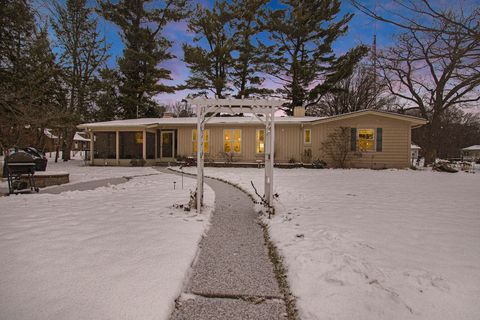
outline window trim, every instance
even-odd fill
[[[227,128],[222,130],[222,139],[223,149],[222,147],[223,152],[227,152],[225,150],[225,131],[230,130],[232,131],[232,135],[231,139],[227,140],[230,141],[232,143],[232,147],[233,151],[228,152],[230,153],[237,154],[237,155],[242,154],[243,144],[243,130],[239,128],[235,129],[236,128]],[[240,152],[236,152],[235,153],[234,148],[235,138],[234,140],[235,134],[235,130],[239,130],[240,132]]]
[[[305,145],[311,145],[312,143],[312,132],[311,128],[304,128],[303,135],[303,141]],[[306,133],[308,129],[309,133],[310,140],[308,143],[306,140]]]
[[[372,153],[377,152],[377,128],[375,127],[366,128],[364,127],[360,127],[362,128],[357,128],[357,137],[356,141],[357,147],[357,152],[366,153]],[[373,139],[372,137],[373,142],[373,146],[372,150],[360,150],[360,142],[359,144],[360,139],[359,135],[361,130],[372,130],[373,132]]]
[[[255,134],[255,154],[258,155],[264,155],[265,153],[265,129],[256,129]],[[263,152],[257,152],[258,148],[257,149],[258,145],[256,145],[260,142],[259,138],[257,141],[258,136],[258,132],[259,132],[262,131],[264,132],[263,137]]]
[[[208,129],[204,129],[204,154],[209,154],[210,152],[210,130]],[[198,133],[196,134],[197,138],[197,141],[195,138],[194,140],[195,134],[193,133],[196,133],[197,129],[195,128],[196,129],[192,129],[192,149],[193,153],[197,153],[198,151]],[[207,149],[205,152],[205,142],[207,142]],[[195,144],[197,144],[197,150],[195,150]],[[205,137],[206,135],[207,139],[205,141]],[[205,134],[205,132],[208,132],[208,134]]]

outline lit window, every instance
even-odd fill
[[[205,130],[204,131],[204,153],[208,153],[209,151],[209,130],[207,129]],[[198,147],[197,138],[197,131],[195,128],[194,130],[192,130],[193,153],[197,153],[197,145]]]
[[[241,151],[241,129],[227,129],[223,131],[224,139],[224,152],[230,153],[231,152],[236,153],[240,153]]]
[[[374,129],[359,129],[358,132],[358,150],[361,151],[373,151],[375,150]]]
[[[265,147],[265,130],[263,129],[257,129],[256,132],[256,153],[258,154],[260,154],[264,153]]]
[[[307,144],[311,144],[311,129],[304,129],[304,143]]]

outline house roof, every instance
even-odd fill
[[[372,114],[410,122],[412,126],[418,126],[427,123],[426,119],[405,115],[382,111],[366,110],[362,110],[345,114],[327,117],[275,117],[275,123],[282,124],[293,124],[312,123],[312,124],[339,120],[364,115]],[[163,125],[196,125],[197,121],[195,116],[190,118],[146,118],[108,121],[106,122],[86,123],[78,126],[79,129],[122,128],[131,127],[152,128]],[[208,124],[230,124],[253,125],[257,125],[261,123],[259,119],[254,114],[242,117],[214,117],[209,120]]]
[[[58,139],[58,136],[54,135],[51,131],[51,129],[45,128],[44,131],[45,136],[46,136],[51,139]]]
[[[461,149],[464,151],[475,151],[480,150],[480,145],[474,145]]]
[[[111,127],[149,127],[159,125],[197,125],[197,117],[191,117],[189,118],[146,118],[122,120],[117,120],[104,122],[88,123],[79,125],[78,128],[83,129],[89,129]],[[256,125],[261,123],[257,117],[250,115],[252,116],[236,117],[214,117],[209,120],[207,124],[235,124],[250,125],[248,124]],[[275,123],[290,124],[298,124],[320,119],[322,117],[275,117]]]
[[[348,113],[331,116],[316,120],[313,122],[327,122],[334,121],[351,118],[356,117],[362,115],[376,115],[399,120],[410,122],[412,126],[420,126],[426,124],[428,121],[425,119],[413,116],[402,114],[385,111],[377,110],[371,110],[367,109],[365,110],[361,110]]]
[[[73,139],[75,141],[91,142],[90,141],[90,139],[88,139],[82,136],[80,132],[76,132]]]
[[[421,150],[421,147],[415,144],[411,144],[411,149],[414,150]]]

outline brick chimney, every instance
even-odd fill
[[[294,109],[293,116],[296,117],[305,117],[305,107],[301,106],[298,106],[294,107]]]

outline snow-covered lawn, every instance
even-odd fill
[[[130,176],[142,175],[154,173],[158,173],[158,171],[150,167],[129,167],[107,166],[91,166],[85,165],[85,162],[80,158],[78,153],[71,161],[63,162],[60,158],[56,164],[54,158],[54,153],[52,153],[52,158],[48,158],[51,154],[47,153],[48,162],[47,171],[56,172],[68,172],[70,175],[70,184],[87,181]]]
[[[180,177],[168,173],[135,178],[126,183],[87,191],[64,192],[58,195],[40,194],[18,195],[0,198],[0,319],[167,319],[174,306],[174,300],[180,294],[186,274],[194,257],[201,236],[205,229],[214,200],[213,190],[206,188],[206,202],[210,207],[201,217],[194,213],[172,208],[173,204],[187,203],[190,189],[194,189],[195,180],[185,178],[185,188],[181,189]],[[130,168],[116,168],[124,175]],[[173,181],[177,182],[177,188],[173,191]],[[83,170],[77,167],[77,172],[80,176]]]
[[[269,221],[271,236],[285,258],[292,291],[298,298],[301,319],[480,319],[480,174],[457,173],[453,174],[426,171],[394,170],[377,171],[369,170],[343,170],[275,169],[274,184],[279,196],[276,216]],[[250,181],[263,193],[263,169],[206,168],[206,175],[224,178],[239,185],[253,193]]]
[[[78,155],[70,161],[64,162],[60,159],[55,164],[54,157],[54,153],[52,153],[52,158],[48,158],[51,154],[47,153],[48,163],[46,172],[50,173],[54,172],[59,173],[69,172],[69,184],[74,184],[88,181],[114,178],[138,176],[158,173],[158,171],[151,167],[129,167],[107,166],[88,166]],[[0,181],[0,188],[8,192],[8,185],[6,179],[2,179],[6,181]]]

